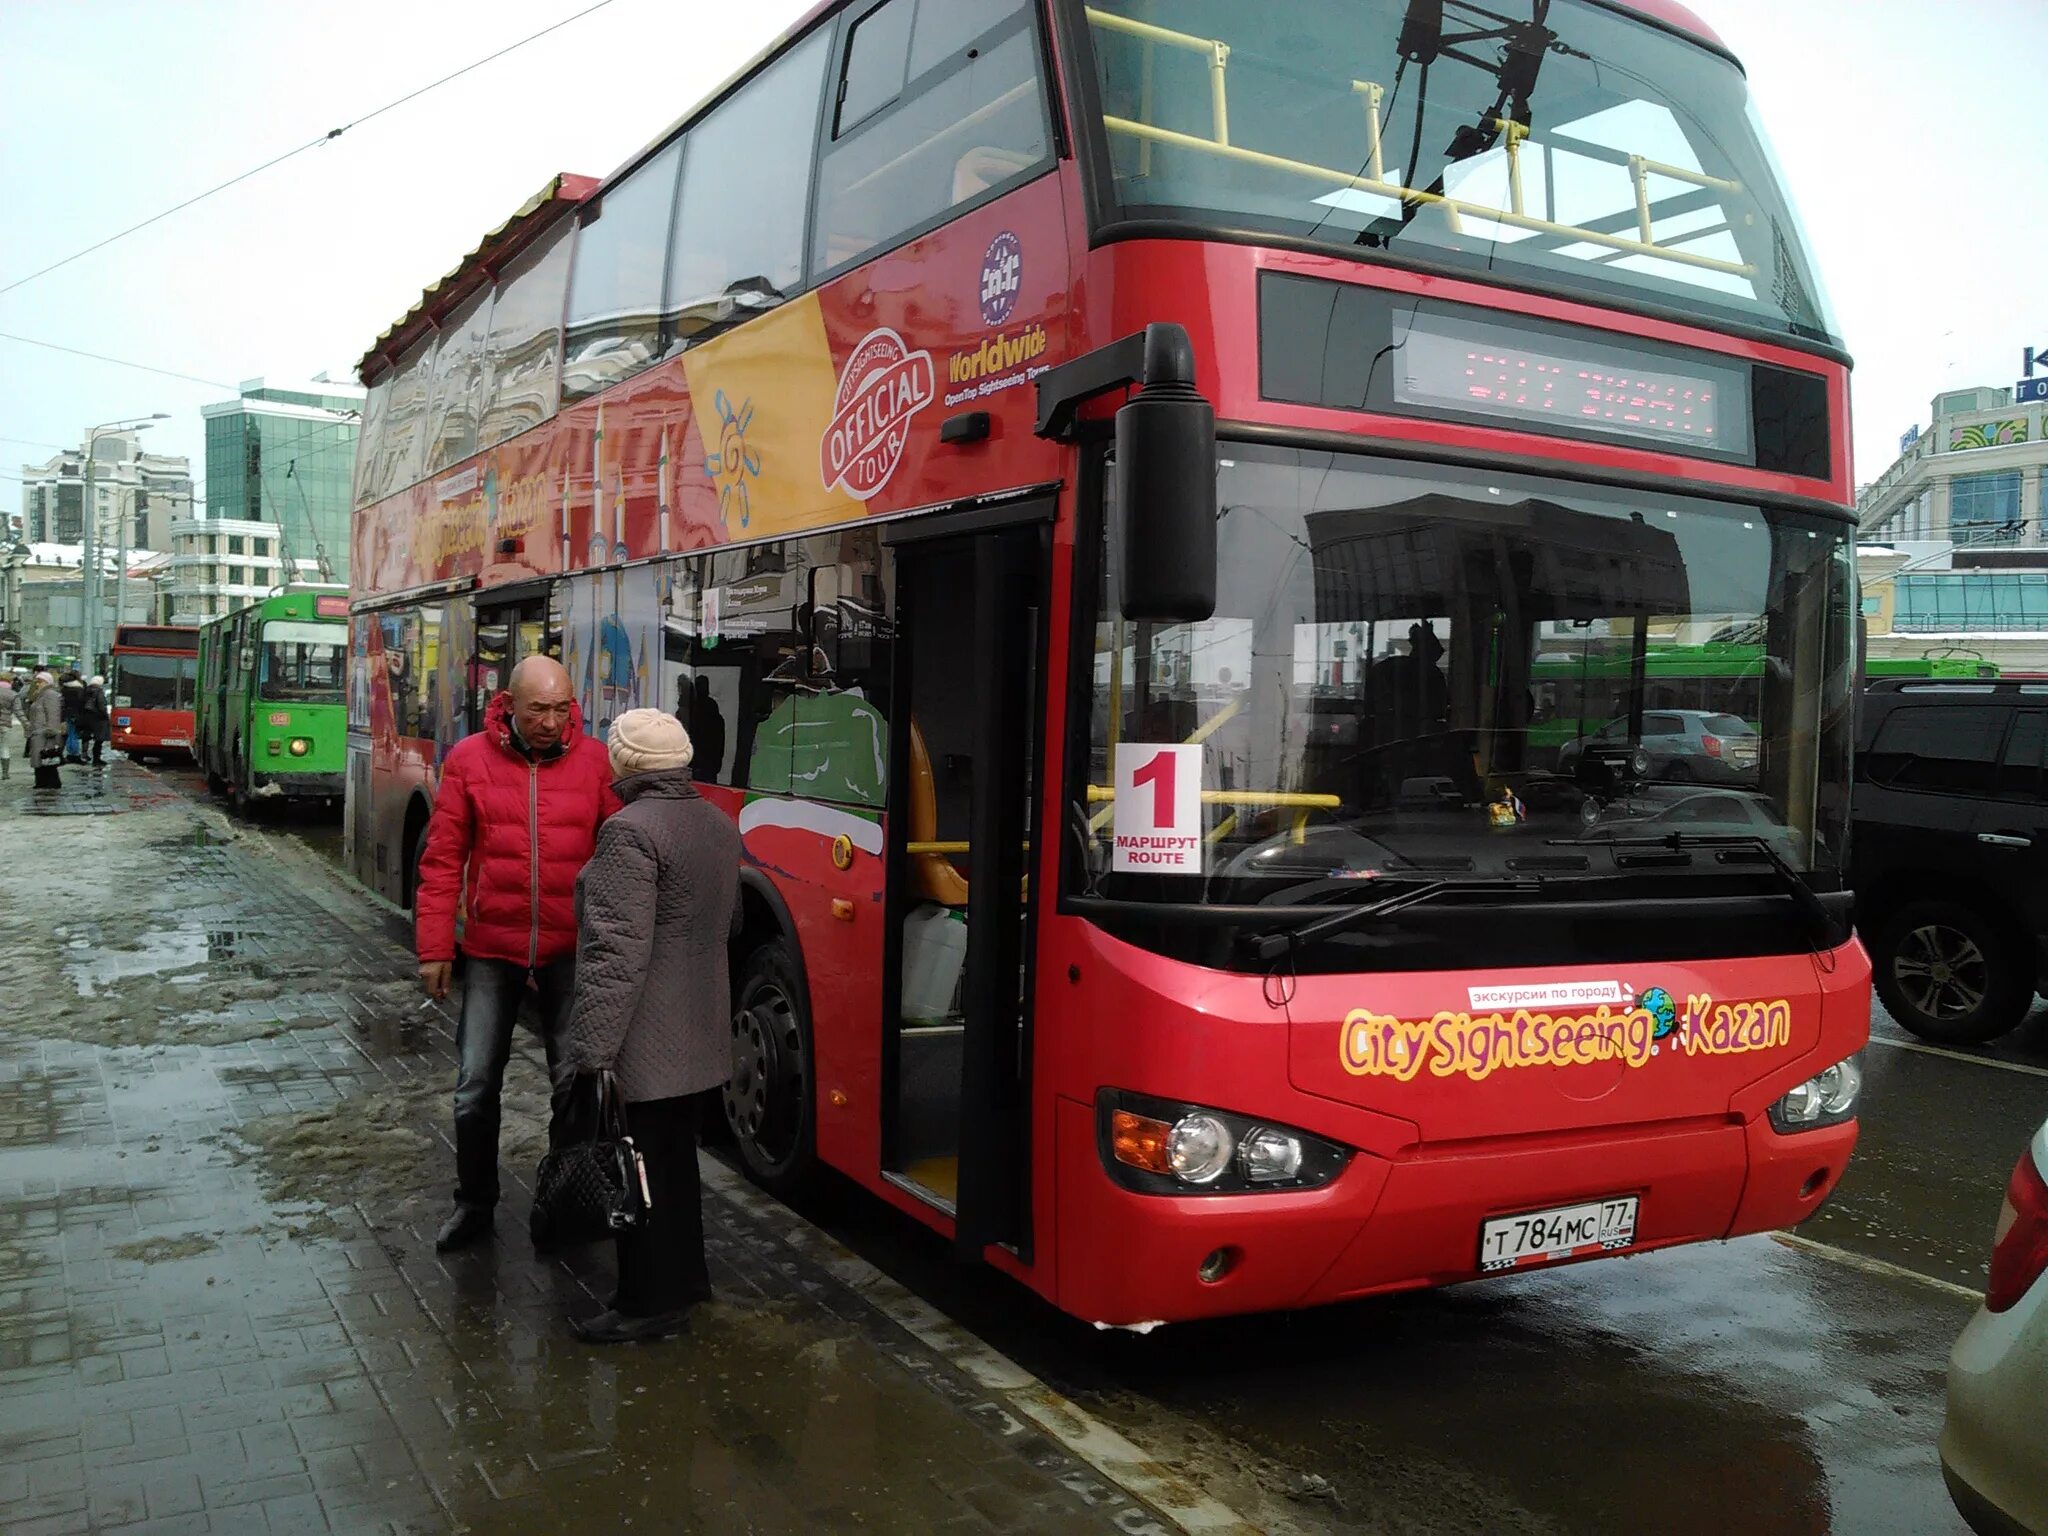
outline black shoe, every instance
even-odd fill
[[[687,1309],[643,1317],[627,1316],[608,1309],[589,1319],[570,1319],[570,1329],[580,1340],[595,1344],[649,1342],[675,1336],[686,1331],[688,1324]]]
[[[444,1223],[437,1234],[435,1245],[437,1252],[447,1252],[470,1246],[490,1236],[494,1230],[494,1213],[486,1208],[459,1206]]]

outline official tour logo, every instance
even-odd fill
[[[913,416],[932,402],[935,395],[934,365],[928,350],[911,351],[892,327],[875,328],[855,346],[839,378],[832,417],[819,445],[821,476],[827,491],[843,487],[849,495],[864,502],[885,487],[903,456]]]
[[[986,325],[997,326],[1007,321],[1014,310],[1021,288],[1021,243],[1015,233],[1004,231],[995,236],[987,248],[980,270],[979,306],[982,319]]]

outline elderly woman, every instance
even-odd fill
[[[47,670],[40,670],[18,705],[26,733],[25,757],[34,770],[34,787],[39,790],[52,790],[62,788],[57,761],[61,759],[64,740],[63,701],[54,676]]]
[[[739,835],[730,819],[699,796],[690,773],[693,751],[689,735],[676,717],[656,709],[634,709],[614,720],[606,741],[623,809],[606,821],[577,884],[578,946],[574,998],[562,1048],[565,1065],[580,1074],[608,1068],[615,1073],[629,1133],[645,1160],[651,1204],[642,1225],[617,1238],[618,1290],[609,1310],[571,1325],[580,1338],[602,1343],[662,1338],[683,1330],[689,1308],[711,1293],[703,1243],[696,1147],[696,1097],[730,1077],[731,1006],[726,945],[738,919]]]

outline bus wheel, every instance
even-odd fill
[[[786,941],[777,938],[754,949],[742,965],[735,990],[733,1025],[733,1075],[723,1091],[724,1112],[746,1172],[755,1182],[780,1197],[797,1191],[811,1172],[816,1154],[811,1030],[797,968]]]
[[[232,809],[237,816],[244,819],[253,819],[255,806],[247,785],[248,776],[238,756],[230,765],[230,796]]]

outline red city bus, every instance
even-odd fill
[[[604,183],[557,177],[375,344],[356,480],[347,857],[365,883],[406,901],[440,762],[523,652],[561,656],[593,732],[635,705],[675,710],[693,732],[701,792],[737,819],[746,849],[728,1118],[746,1169],[777,1191],[828,1164],[1079,1317],[1116,1326],[1306,1304],[1787,1226],[1815,1211],[1851,1155],[1870,983],[1843,885],[1855,664],[1847,364],[1732,56],[1669,0],[1238,5],[1217,0],[870,0],[824,6]],[[1757,720],[1699,722],[1659,694],[1651,647],[1753,646]],[[1587,677],[1561,740],[1536,663]]]
[[[197,671],[198,631],[196,627],[159,625],[120,625],[113,641],[109,695],[112,745],[136,761],[191,756]]]

